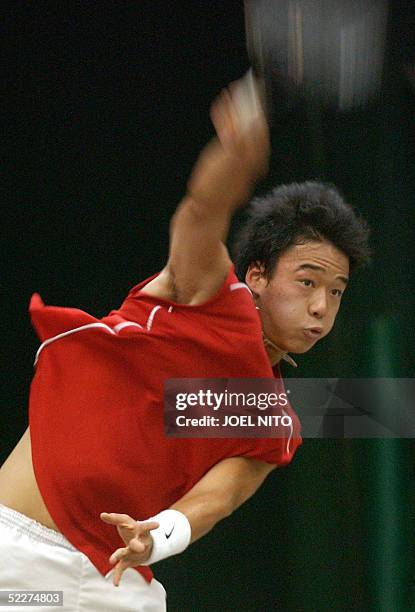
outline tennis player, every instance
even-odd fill
[[[242,85],[238,83],[222,93],[212,106],[212,118],[217,135],[202,152],[189,179],[187,191],[172,220],[169,258],[164,270],[134,287],[121,306],[100,320],[78,309],[46,306],[36,293],[30,302],[31,319],[41,341],[35,363],[36,371],[31,387],[29,417],[30,426],[0,470],[0,589],[63,591],[63,610],[160,611],[165,609],[165,589],[152,575],[151,564],[183,551],[254,494],[274,467],[288,465],[301,441],[299,421],[289,404],[285,409],[293,424],[286,437],[267,439],[177,439],[165,437],[163,423],[163,384],[169,378],[235,378],[280,377],[280,360],[293,361],[288,352],[305,353],[332,329],[351,270],[367,258],[367,228],[333,187],[315,183],[284,186],[252,204],[251,217],[236,244],[236,270],[224,245],[233,213],[248,200],[256,182],[267,174],[270,138],[264,116],[257,103],[241,104]]]

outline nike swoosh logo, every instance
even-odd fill
[[[173,532],[174,530],[175,526],[174,524],[171,530],[168,534],[166,532],[165,535],[166,539],[169,539]]]

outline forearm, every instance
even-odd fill
[[[194,172],[189,182],[187,191],[178,206],[171,220],[170,228],[171,244],[171,253],[175,254],[175,260],[179,257],[185,258],[189,251],[193,253],[204,252],[202,262],[212,258],[206,256],[206,249],[217,250],[218,241],[226,242],[227,237],[232,217],[236,210],[246,204],[256,184],[254,177],[244,175],[236,160],[220,164],[218,158],[226,157],[226,152],[222,151],[219,142],[208,146],[217,147],[218,151],[216,158],[209,164],[199,161],[197,165],[204,165],[203,179],[201,179],[199,170]],[[219,166],[216,170],[209,169],[209,165]],[[238,174],[238,180],[231,178],[234,174]],[[185,253],[183,253],[183,243],[187,244]],[[215,253],[211,255],[215,260]]]
[[[264,115],[256,111],[248,122],[249,127],[242,128],[238,108],[231,94],[224,91],[212,108],[212,117],[217,134],[202,151],[191,173],[185,194],[176,211],[171,222],[169,259],[166,268],[177,296],[177,301],[194,305],[206,301],[218,291],[229,272],[231,261],[225,245],[233,213],[248,202],[258,180],[266,175],[270,150],[268,129]],[[235,89],[243,87],[240,83]]]
[[[222,461],[211,469],[189,492],[174,504],[171,508],[182,512],[187,518],[191,527],[191,542],[195,541],[206,534],[221,520],[227,517],[257,491],[267,476],[276,466],[243,457],[235,457]]]
[[[185,515],[189,522],[191,527],[191,543],[192,543],[208,533],[218,522],[231,514],[235,508],[226,499],[220,498],[212,494],[199,494],[192,496],[183,498],[174,504],[171,508],[179,511]]]
[[[275,466],[259,461],[242,457],[234,457],[223,460],[214,466],[180,499],[168,509],[161,512],[147,521],[137,521],[125,514],[101,513],[101,519],[105,522],[116,526],[127,547],[117,549],[111,556],[110,563],[115,564],[114,584],[118,585],[124,570],[128,567],[135,567],[139,565],[150,565],[168,557],[182,552],[187,546],[210,531],[217,522],[229,515],[256,491]]]

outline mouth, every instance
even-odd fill
[[[323,329],[319,327],[314,327],[312,328],[308,328],[303,330],[304,335],[305,335],[309,338],[315,340],[321,337],[323,332]]]

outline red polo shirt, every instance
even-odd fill
[[[168,378],[241,378],[272,377],[273,373],[263,345],[260,321],[249,291],[236,277],[232,268],[224,284],[217,294],[204,304],[193,306],[179,304],[148,295],[141,289],[151,278],[133,288],[119,309],[100,320],[78,309],[45,306],[38,294],[33,295],[30,306],[31,321],[42,342],[38,353],[30,397],[30,425],[34,471],[42,497],[55,523],[68,540],[88,557],[103,575],[112,569],[107,558],[121,543],[116,530],[99,519],[101,511],[126,513],[141,521],[170,506],[194,486],[212,466],[228,456],[247,456],[283,466],[289,463],[301,441],[299,421],[289,405],[284,410],[293,418],[294,428],[291,439],[178,439],[165,437],[163,420],[163,384]],[[147,580],[151,580],[152,571],[146,566],[136,568]]]

